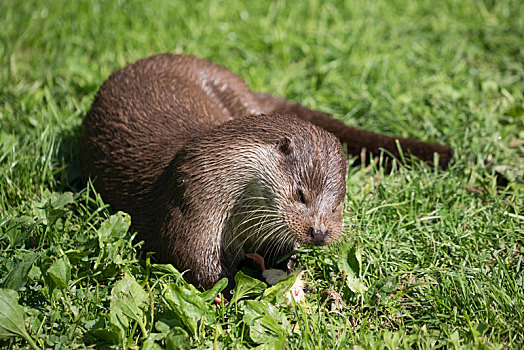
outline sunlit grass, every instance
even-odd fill
[[[416,163],[388,174],[374,167],[352,169],[348,178],[347,233],[339,243],[325,249],[304,249],[299,266],[306,271],[308,304],[282,311],[293,329],[285,338],[275,337],[273,345],[294,348],[345,348],[353,344],[369,348],[384,346],[391,348],[465,345],[521,348],[524,344],[523,236],[523,209],[524,69],[524,19],[521,1],[386,1],[338,2],[309,0],[300,2],[191,1],[44,1],[0,1],[0,256],[0,281],[2,288],[21,284],[18,303],[26,309],[25,327],[38,346],[67,348],[124,344],[113,336],[109,315],[112,288],[126,272],[134,277],[152,299],[145,330],[131,322],[126,345],[144,345],[143,331],[159,334],[155,344],[163,347],[182,339],[191,347],[235,346],[239,348],[256,346],[244,317],[251,311],[244,304],[214,307],[214,320],[199,323],[197,331],[189,335],[177,321],[162,293],[177,276],[151,270],[145,256],[137,256],[127,233],[125,242],[100,243],[100,226],[113,213],[79,178],[78,145],[81,122],[98,87],[111,72],[142,57],[166,51],[196,55],[223,64],[244,78],[254,90],[272,93],[330,113],[349,124],[380,132],[453,145],[455,162],[446,173]],[[361,278],[368,290],[361,294],[350,292],[339,267],[337,254],[345,245],[358,244],[362,253]],[[66,256],[72,267],[66,289],[57,288],[47,272]],[[67,191],[75,194],[64,208],[47,199]],[[0,340],[0,347],[19,348],[27,344],[21,337]],[[7,277],[18,266],[26,282]],[[107,258],[118,251],[118,263]]]

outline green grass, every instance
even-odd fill
[[[30,343],[39,348],[128,347],[222,347],[249,348],[257,345],[294,348],[400,348],[469,347],[520,348],[524,346],[524,243],[523,218],[524,118],[524,11],[520,1],[322,1],[127,1],[25,1],[0,1],[0,265],[0,332],[0,348],[23,348]],[[308,280],[307,303],[291,308],[272,308],[279,302],[253,290],[255,300],[216,306],[181,281],[176,271],[154,265],[132,244],[125,218],[114,214],[79,177],[78,146],[81,122],[98,87],[111,72],[142,57],[166,51],[191,54],[223,64],[243,77],[254,90],[273,93],[335,115],[347,123],[375,131],[448,144],[454,147],[455,162],[446,173],[414,163],[408,167],[397,167],[391,175],[373,167],[351,169],[348,181],[347,233],[340,242],[324,249],[304,249],[299,260]],[[177,299],[184,287],[198,307],[193,315]],[[361,264],[355,263],[355,252],[346,249],[356,244],[362,256]],[[360,293],[351,291],[351,280],[365,284]],[[14,294],[8,288],[17,291],[19,308]]]

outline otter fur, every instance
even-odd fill
[[[408,139],[395,138],[349,127],[325,114],[276,97],[251,91],[242,79],[224,67],[191,56],[162,54],[140,60],[112,74],[101,87],[84,121],[81,145],[82,176],[91,178],[97,191],[114,209],[128,212],[132,219],[132,229],[138,232],[138,239],[145,240],[146,248],[155,251],[160,261],[172,263],[186,274],[189,282],[208,289],[222,277],[228,277],[231,288],[238,265],[246,253],[259,253],[269,264],[300,245],[325,245],[336,239],[342,228],[342,216],[348,162],[339,140],[346,143],[350,154],[359,155],[362,149],[377,155],[382,148],[397,156],[397,139],[404,150],[426,161],[433,161],[434,153],[439,153],[439,165],[445,169],[452,154],[449,147]]]

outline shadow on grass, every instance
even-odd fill
[[[54,163],[59,165],[59,174],[57,174],[57,191],[70,191],[77,193],[81,191],[86,187],[86,183],[82,179],[80,163],[80,146],[82,130],[82,125],[77,125],[70,129],[62,129],[56,136],[58,148],[54,161]]]

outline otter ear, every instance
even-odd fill
[[[283,136],[278,140],[277,145],[276,144],[278,150],[280,151],[285,155],[289,155],[293,150],[293,145],[291,139],[286,136]]]

